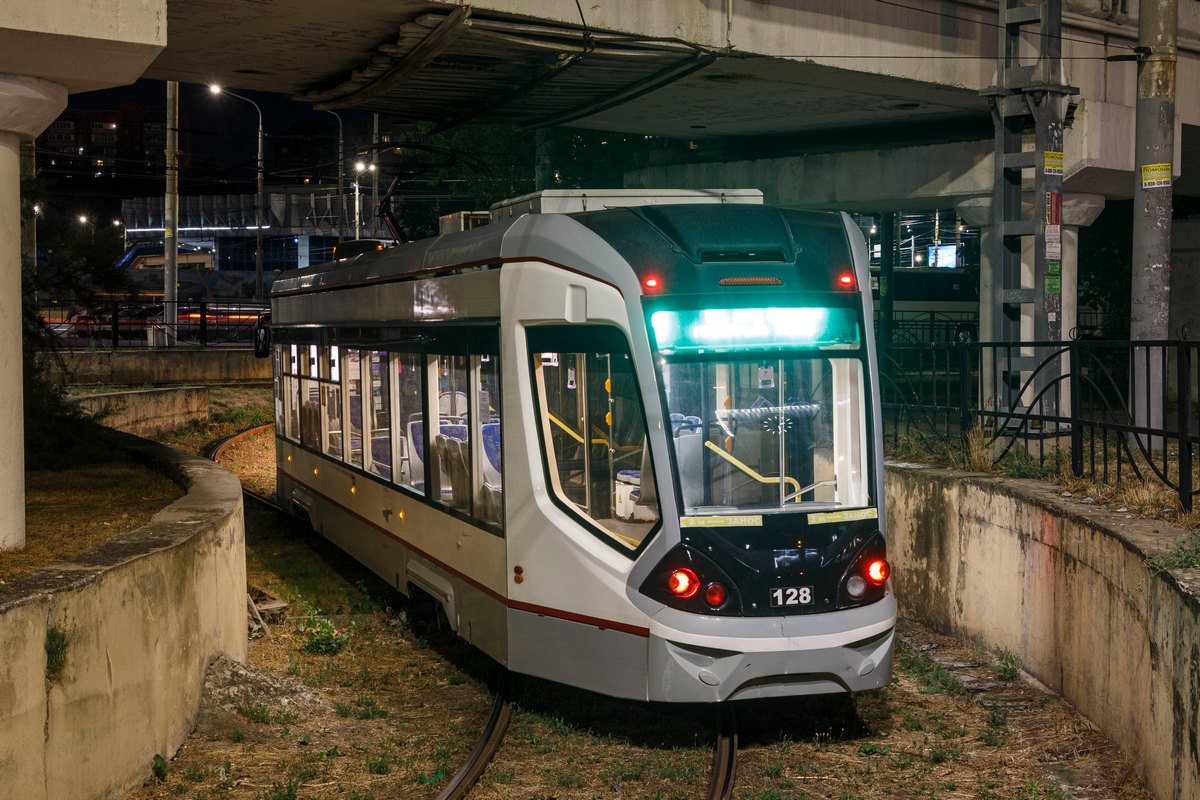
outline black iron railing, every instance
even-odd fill
[[[187,346],[251,346],[258,317],[267,308],[266,304],[213,302],[179,303],[173,315],[167,315],[163,305],[147,305],[125,301],[115,301],[96,309],[72,314],[57,322],[48,323],[64,346],[127,348],[142,348],[167,345],[172,342]]]
[[[1145,342],[1084,340],[1062,343],[989,343],[965,342],[893,345],[880,353],[885,434],[895,440],[902,436],[947,436],[981,430],[997,462],[1018,447],[1040,463],[1068,457],[1071,474],[1107,484],[1154,478],[1177,493],[1183,510],[1190,511],[1197,481],[1193,471],[1200,440],[1196,398],[1199,343],[1179,340]],[[1008,371],[1007,386],[997,382],[1009,363],[1032,354],[1040,355],[1023,372]]]

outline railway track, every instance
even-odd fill
[[[729,800],[733,795],[736,767],[737,744],[738,740],[735,712],[731,703],[722,703],[719,707],[718,734],[714,750],[713,766],[711,771],[709,788],[706,796],[707,800]]]
[[[482,775],[502,744],[513,713],[510,699],[510,682],[506,680],[505,685],[495,693],[491,713],[475,745],[465,761],[438,795],[436,800],[464,800]],[[709,787],[704,797],[708,800],[729,800],[733,797],[738,739],[735,714],[732,704],[726,703],[718,707],[717,731]],[[216,443],[207,456],[218,464],[226,449],[242,440],[253,436],[272,426],[267,424],[247,429]],[[269,498],[244,488],[244,496],[280,514],[287,514],[284,508]]]
[[[484,728],[477,743],[465,762],[438,796],[437,800],[462,800],[478,780],[501,745],[512,715],[512,709],[505,690],[501,689],[496,693],[490,718]]]

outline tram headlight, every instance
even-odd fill
[[[843,608],[862,605],[877,601],[885,595],[887,581],[890,574],[890,568],[886,558],[886,545],[881,533],[877,531],[868,538],[852,555],[841,579],[838,606]]]
[[[672,571],[667,580],[667,588],[675,595],[682,598],[690,598],[698,592],[700,582],[694,571],[688,568],[680,568]]]
[[[688,612],[704,614],[737,615],[741,613],[741,599],[736,586],[726,573],[712,558],[685,544],[680,544],[671,550],[656,566],[639,587],[641,593],[667,606]]]
[[[722,607],[728,598],[728,592],[724,585],[718,582],[710,583],[705,590],[705,600],[708,605],[714,609]]]

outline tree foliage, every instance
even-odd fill
[[[129,294],[133,289],[125,273],[115,265],[121,251],[121,239],[111,226],[84,225],[55,209],[53,186],[30,175],[22,178],[22,225],[36,226],[38,249],[45,257],[22,258],[22,368],[25,433],[25,461],[27,469],[63,469],[85,454],[91,460],[100,460],[104,449],[97,441],[95,423],[85,418],[66,398],[54,375],[62,367],[58,355],[59,340],[43,316],[43,308],[51,300],[79,309],[96,307],[107,293]]]

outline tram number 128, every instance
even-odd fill
[[[770,593],[771,605],[775,607],[785,606],[808,605],[813,602],[813,591],[811,586],[799,587],[773,588]]]

